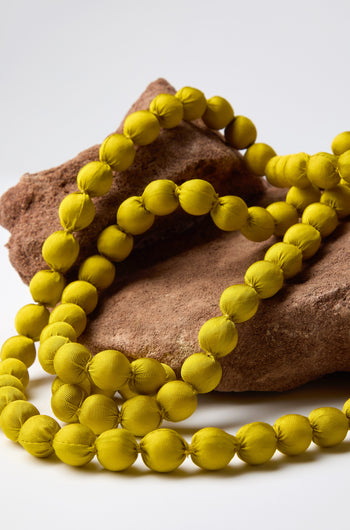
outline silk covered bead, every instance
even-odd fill
[[[18,442],[24,449],[32,455],[39,458],[45,458],[54,453],[52,445],[54,437],[60,428],[59,424],[51,417],[44,415],[36,415],[29,418],[23,425],[19,433]]]
[[[277,156],[277,155],[270,158],[267,163],[265,169],[265,174],[268,181],[272,186],[282,188],[289,186],[289,182],[285,174],[285,167],[287,162],[288,156]]]
[[[338,156],[343,154],[346,151],[350,150],[350,131],[346,131],[337,135],[333,140],[331,146],[333,153]]]
[[[239,448],[237,453],[240,459],[251,465],[259,465],[265,463],[271,459],[276,450],[277,442],[275,431],[269,424],[261,422],[253,422],[240,428],[236,435],[239,444]]]
[[[86,396],[91,394],[92,386],[90,381],[88,377],[86,377],[82,382],[77,385],[79,387],[85,392]],[[52,382],[51,387],[51,389],[52,395],[56,393],[59,389],[62,386],[66,384],[57,376],[56,376]]]
[[[252,121],[248,118],[244,116],[236,116],[227,126],[225,129],[225,138],[228,143],[234,148],[240,150],[247,148],[255,142],[257,135],[257,131],[255,126]]]
[[[269,204],[266,208],[266,211],[273,217],[274,223],[274,235],[279,236],[283,236],[287,229],[294,224],[298,223],[298,213],[295,207],[283,201],[280,201]]]
[[[315,444],[321,447],[331,447],[340,444],[346,437],[348,430],[348,421],[346,415],[338,409],[333,407],[324,407],[315,409],[309,414],[309,419],[313,432],[313,440]]]
[[[44,371],[55,376],[56,372],[54,366],[54,358],[57,352],[60,347],[66,344],[71,341],[67,337],[59,336],[52,336],[40,345],[38,351],[38,359]]]
[[[181,102],[183,106],[183,119],[187,121],[195,120],[201,118],[205,111],[207,107],[207,102],[205,96],[203,92],[195,88],[189,87],[182,87],[175,95]]]
[[[289,456],[293,456],[298,455],[306,451],[312,440],[312,429],[309,420],[304,416],[297,414],[289,414],[283,416],[276,421],[273,427],[276,433],[277,439],[277,449],[282,453]]]
[[[338,161],[338,170],[341,178],[348,184],[350,183],[350,146],[349,149],[339,156]]]
[[[109,165],[103,162],[95,161],[91,161],[81,168],[77,176],[77,185],[81,192],[88,193],[92,197],[97,197],[102,196],[108,192],[113,182],[113,174]]]
[[[163,429],[163,428],[149,433],[140,441],[140,452],[145,465],[154,471],[161,472],[170,472],[175,470],[182,464],[185,459],[188,448],[186,441],[175,431],[171,429]]]
[[[36,273],[31,280],[29,286],[30,292],[34,301],[49,307],[54,307],[60,300],[65,284],[64,276],[58,272],[50,270],[41,270]]]
[[[17,400],[11,402],[5,407],[1,413],[0,418],[0,426],[5,435],[12,441],[17,442],[21,428],[26,421],[31,417],[40,414],[36,407],[32,404],[24,400]]]
[[[190,456],[195,465],[206,470],[220,470],[227,466],[234,456],[238,442],[235,437],[218,428],[212,427],[207,427],[198,431],[193,435],[190,447]]]
[[[87,366],[92,358],[90,351],[84,346],[78,343],[68,342],[70,343],[65,344],[58,349],[54,357],[54,368],[56,373],[65,383],[78,384],[87,376]]]
[[[18,359],[24,363],[28,368],[32,365],[35,359],[36,355],[35,345],[33,340],[25,336],[21,335],[16,335],[18,336],[11,337],[5,341],[1,348],[1,360],[3,361],[8,358],[14,358]]]
[[[147,110],[141,110],[133,113],[126,117],[124,124],[123,132],[126,137],[131,139],[136,145],[147,145],[156,140],[160,132],[160,125],[156,116],[151,112]]]
[[[180,100],[173,95],[169,94],[158,94],[152,101],[150,105],[149,109],[157,118],[162,128],[171,128],[175,127],[180,124],[183,118],[183,112],[184,114],[183,106]]]
[[[58,336],[69,338],[68,339],[73,342],[76,342],[77,338],[76,332],[70,324],[66,322],[54,322],[44,327],[40,335],[40,343],[43,344],[48,338]]]
[[[328,205],[333,208],[336,212],[339,218],[344,218],[350,214],[350,188],[346,186],[340,184],[332,189],[325,190],[321,197],[320,202]]]
[[[268,261],[261,260],[252,264],[247,270],[244,279],[246,284],[252,287],[256,291],[260,298],[269,298],[273,296],[282,288],[284,276],[283,272],[279,266]]]
[[[202,118],[203,121],[208,128],[216,130],[223,129],[230,123],[234,117],[234,112],[232,107],[226,99],[219,96],[214,96],[207,100],[207,106]]]
[[[119,420],[122,427],[128,430],[136,436],[143,436],[153,430],[158,428],[162,420],[161,411],[154,397],[139,395],[125,401],[121,407]]]
[[[182,421],[191,416],[196,409],[197,405],[197,397],[191,385],[183,381],[176,380],[164,384],[158,392],[156,398],[158,403],[162,410],[164,418],[169,421],[176,422]]]
[[[103,390],[115,392],[122,386],[123,386],[129,377],[130,373],[130,363],[124,354],[116,350],[105,350],[96,354],[92,359],[88,366],[88,372],[91,379],[96,386]]]
[[[165,179],[159,179],[151,182],[147,185],[142,195],[143,202],[146,209],[148,211],[155,215],[160,216],[167,215],[175,211],[179,204],[179,202],[176,194],[177,186],[173,181]]]
[[[117,224],[122,230],[133,235],[138,235],[145,232],[153,225],[155,218],[154,214],[146,210],[144,206],[142,197],[132,196],[121,203],[117,211],[117,217],[116,215]]]
[[[107,288],[113,283],[115,276],[115,266],[109,260],[102,256],[94,255],[86,259],[81,265],[79,269],[78,276],[79,280],[86,281],[90,283],[95,286],[98,290],[102,290]]]
[[[86,315],[91,313],[96,307],[98,302],[98,295],[96,287],[89,282],[77,280],[67,285],[64,290],[62,294],[62,304],[71,303],[79,306],[82,308]]]
[[[162,365],[166,375],[166,382],[176,380],[176,375],[174,371],[169,365],[165,363],[161,363],[161,365]]]
[[[24,391],[24,387],[22,383],[18,378],[11,374],[1,374],[0,377],[0,388],[5,387],[7,386],[16,388],[22,392]],[[25,398],[20,398],[23,399]]]
[[[343,407],[343,412],[346,416],[348,420],[349,426],[350,429],[350,399],[348,399],[345,403]]]
[[[177,188],[178,192],[178,199],[183,210],[191,215],[197,216],[207,214],[214,207],[218,197],[212,185],[207,181],[200,179],[190,179]]]
[[[264,143],[255,143],[247,149],[244,155],[244,159],[247,167],[250,172],[257,176],[261,176],[265,175],[265,169],[268,162],[272,157],[276,156],[275,151],[268,145]]]
[[[18,359],[14,358],[9,358],[0,362],[0,375],[7,374],[15,376],[16,378],[20,380],[25,389],[28,384],[29,380],[29,376],[27,366],[23,362]]]
[[[123,471],[127,469],[136,461],[138,454],[138,446],[137,441],[134,435],[125,429],[112,429],[104,432],[98,437],[96,441],[97,459],[104,468],[110,471]]]
[[[73,466],[82,466],[90,462],[96,454],[95,443],[95,434],[87,427],[76,423],[74,424],[66,425],[58,431],[53,440],[53,447],[57,457],[66,464]]]
[[[337,168],[337,156],[326,153],[319,153],[310,157],[307,168],[307,177],[311,183],[320,188],[325,189],[329,189],[334,187],[340,182],[340,177]]]
[[[228,316],[233,322],[238,323],[245,322],[254,316],[258,308],[259,302],[259,298],[254,288],[244,284],[236,284],[225,289],[220,298],[220,309],[224,316]]]
[[[222,368],[219,362],[209,355],[202,353],[196,353],[189,356],[182,365],[181,370],[181,376],[184,381],[192,386],[197,393],[206,393],[210,392],[216,388],[220,381],[222,376]]]
[[[311,225],[302,223],[298,223],[289,228],[285,234],[283,240],[283,242],[294,245],[300,249],[303,255],[303,260],[307,259],[311,257],[316,253],[319,248],[321,244],[321,236],[319,231]]]
[[[248,216],[248,208],[245,202],[240,197],[228,195],[230,196],[224,196],[219,198],[215,206],[210,209],[210,214],[217,227],[225,231],[230,231],[239,230],[247,222]]]
[[[238,340],[238,334],[234,323],[230,319],[225,316],[218,316],[220,317],[215,317],[208,320],[203,324],[199,332],[198,337],[200,347],[205,351],[213,355],[214,357],[219,358],[227,355],[236,347]]]
[[[284,172],[286,180],[289,186],[295,186],[299,188],[306,188],[310,186],[310,182],[307,176],[307,170],[308,164],[310,157],[307,153],[301,152],[300,153],[289,155],[284,168]]]
[[[336,213],[334,209],[329,206],[325,204],[319,203],[314,203],[308,206],[307,206],[303,213],[302,218],[302,223],[311,225],[319,231],[322,237],[325,237],[329,235],[334,231],[338,224],[338,218]]]
[[[82,404],[78,413],[80,423],[87,426],[97,435],[107,430],[112,429],[117,427],[119,418],[119,412],[117,404],[113,399],[101,394],[94,394],[87,397]]]
[[[49,323],[61,322],[65,322],[71,325],[75,331],[78,338],[85,329],[87,322],[87,320],[85,312],[79,305],[71,303],[62,303],[52,310],[49,319]]]
[[[129,386],[131,390],[139,394],[155,394],[158,390],[166,381],[166,376],[165,371],[160,362],[155,359],[149,358],[140,358],[130,363],[130,369]]]
[[[99,154],[100,161],[106,163],[112,170],[120,172],[124,171],[132,165],[136,153],[134,143],[130,138],[126,138],[124,135],[116,133],[108,136],[103,142],[100,147]]]
[[[25,395],[24,395],[23,391],[16,387],[10,386],[1,386],[0,389],[0,414],[8,404],[14,401],[20,400],[25,401],[26,399]]]
[[[278,266],[282,270],[284,278],[288,279],[294,276],[300,272],[302,268],[302,263],[303,255],[300,249],[296,246],[292,244],[288,244],[283,242],[278,242],[270,247],[265,254],[264,261],[272,262]]]
[[[59,216],[61,224],[64,229],[72,232],[82,230],[91,224],[95,216],[95,207],[90,197],[87,193],[74,192],[66,196],[62,201],[59,207]]]
[[[51,407],[53,412],[58,419],[67,423],[73,423],[78,422],[78,411],[82,405],[87,396],[86,391],[79,385],[74,385],[65,383],[59,387],[52,396],[51,401]]]
[[[98,252],[112,261],[119,262],[127,258],[133,249],[134,240],[132,235],[128,234],[123,231],[116,225],[110,225],[101,232],[98,238],[97,243]]]
[[[50,314],[46,307],[41,305],[33,304],[27,304],[20,309],[17,313],[15,319],[15,328],[19,335],[23,335],[30,338],[34,341],[38,341],[42,330],[48,323]]]
[[[301,214],[308,205],[319,201],[321,196],[320,190],[316,187],[311,185],[302,189],[293,185],[289,190],[286,196],[286,203],[291,205]]]
[[[72,234],[64,231],[56,231],[46,239],[42,247],[42,255],[47,264],[54,270],[60,272],[67,272],[75,262],[79,254],[79,243]]]
[[[246,222],[240,229],[241,233],[248,239],[252,241],[259,242],[264,241],[268,239],[273,235],[275,226],[274,224],[274,220],[270,213],[264,208],[256,206],[248,208],[248,217]]]

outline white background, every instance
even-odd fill
[[[60,164],[88,146],[101,142],[106,135],[115,129],[130,106],[149,83],[159,77],[164,77],[178,89],[185,85],[199,87],[208,97],[218,94],[230,99],[237,114],[246,114],[256,123],[259,133],[258,140],[268,142],[281,154],[304,150],[311,153],[330,149],[331,140],[337,133],[350,128],[349,86],[350,43],[349,38],[350,3],[346,0],[241,1],[230,0],[203,1],[39,0],[0,0],[0,193],[15,184],[24,172],[33,172]],[[128,474],[103,473],[93,463],[84,469],[75,469],[50,461],[37,460],[0,434],[0,483],[1,523],[4,528],[95,528],[98,524],[110,527],[156,529],[231,527],[273,529],[348,529],[349,438],[337,449],[320,451],[314,448],[294,460],[278,457],[265,467],[249,468],[235,459],[231,468],[221,473],[206,474],[194,469],[190,462],[174,475],[161,476],[146,472],[141,464]],[[325,405],[341,406],[347,397],[349,385],[346,375],[326,379],[285,394],[217,395],[203,399],[196,414],[178,429],[186,436],[193,430],[211,424],[236,432],[241,424],[256,420],[272,422],[279,416],[289,412],[308,413],[314,407]],[[30,300],[27,290],[9,264],[6,249],[1,248],[0,263],[1,301],[0,342],[14,334],[13,321],[17,309]],[[49,413],[49,381],[35,365],[31,370],[33,383],[29,398],[45,413]],[[9,234],[1,229],[1,246],[6,243]]]

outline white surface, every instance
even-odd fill
[[[117,126],[127,109],[149,82],[163,76],[177,87],[191,85],[202,89],[208,97],[219,94],[229,99],[237,113],[250,116],[259,128],[258,140],[270,143],[280,153],[329,150],[332,137],[350,127],[348,30],[350,7],[348,0],[318,1],[248,1],[133,1],[3,0],[0,4],[0,55],[1,73],[0,96],[1,129],[0,134],[0,192],[17,183],[21,174],[55,166],[102,139]],[[112,527],[154,529],[237,527],[241,530],[259,527],[271,529],[348,529],[348,479],[350,439],[334,450],[313,450],[296,459],[276,458],[267,466],[249,469],[235,458],[233,467],[221,473],[207,474],[195,470],[189,462],[175,475],[161,476],[146,472],[141,464],[128,474],[116,475],[100,471],[92,464],[85,469],[72,469],[51,461],[38,461],[0,434],[1,523],[4,528],[70,528],[76,525],[87,530],[104,524]],[[191,431],[210,424],[235,432],[241,424],[256,420],[272,422],[279,416],[289,412],[308,413],[312,408],[327,404],[341,407],[348,394],[348,378],[341,375],[286,394],[252,394],[205,397],[194,417],[178,428],[187,437]],[[9,264],[6,250],[2,248],[0,258],[1,303],[0,336],[1,342],[14,333],[13,320],[17,309],[30,300],[27,290]],[[48,398],[49,379],[35,366],[31,371],[33,383],[30,397],[43,413],[50,413]],[[1,230],[1,245],[6,242],[8,234]]]

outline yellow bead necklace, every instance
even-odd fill
[[[175,95],[159,94],[151,103],[149,110],[138,111],[126,117],[123,133],[110,135],[101,146],[98,161],[88,163],[77,174],[78,191],[69,195],[60,203],[59,215],[63,230],[51,234],[43,244],[42,254],[50,269],[37,272],[29,284],[34,303],[21,308],[14,319],[18,335],[7,340],[1,348],[0,377],[0,426],[7,437],[20,444],[35,457],[47,457],[54,453],[65,463],[75,466],[87,464],[95,455],[102,466],[113,471],[125,470],[133,464],[140,452],[145,464],[154,471],[167,472],[174,470],[189,456],[196,465],[207,470],[218,470],[228,465],[235,453],[248,464],[257,465],[268,461],[277,450],[288,455],[297,455],[306,450],[312,441],[323,448],[339,444],[347,434],[350,422],[350,399],[345,403],[343,412],[331,406],[313,410],[308,418],[297,414],[289,414],[277,420],[273,427],[261,421],[243,426],[234,436],[211,426],[195,433],[189,445],[175,430],[159,428],[163,419],[176,422],[187,419],[197,407],[197,394],[213,391],[221,380],[222,370],[218,359],[232,352],[238,341],[236,325],[253,317],[257,310],[260,299],[269,298],[281,289],[285,278],[291,278],[301,271],[302,261],[316,254],[323,238],[333,232],[339,219],[350,214],[350,133],[339,134],[332,143],[333,154],[320,153],[311,157],[304,153],[280,157],[266,144],[256,143],[256,128],[248,118],[234,115],[231,105],[223,98],[216,96],[207,100],[201,91],[186,86]],[[86,327],[87,317],[97,306],[98,293],[111,285],[115,276],[115,263],[124,260],[132,252],[134,237],[151,228],[156,216],[170,215],[179,206],[188,213],[195,216],[209,214],[220,229],[227,231],[238,230],[251,241],[264,241],[272,235],[283,236],[283,240],[271,246],[262,260],[252,264],[246,272],[243,283],[226,288],[220,299],[221,315],[210,319],[201,326],[198,337],[201,352],[190,355],[182,365],[180,380],[169,366],[147,357],[131,362],[118,350],[106,350],[93,355],[76,340]],[[147,185],[141,196],[130,197],[119,205],[115,224],[104,229],[97,240],[98,254],[87,258],[80,266],[77,280],[66,285],[64,275],[76,261],[80,248],[74,233],[90,225],[96,215],[92,198],[106,194],[112,183],[113,171],[124,171],[134,162],[135,145],[148,145],[157,138],[161,128],[174,128],[183,120],[200,119],[212,130],[225,129],[225,140],[235,149],[246,149],[244,157],[250,171],[259,176],[265,175],[273,186],[290,187],[285,201],[274,202],[265,209],[255,206],[249,208],[241,198],[233,196],[219,197],[210,183],[194,178],[178,186],[170,180],[156,180]],[[34,362],[36,354],[34,342],[39,340],[38,358],[45,371],[56,376],[52,385],[52,409],[57,418],[68,424],[61,428],[54,418],[43,415],[26,399],[24,391],[29,381],[28,367]],[[114,397],[117,391],[125,400],[120,410]]]

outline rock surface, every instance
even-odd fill
[[[98,308],[92,316],[82,340],[95,353],[101,349],[116,348],[126,352],[130,357],[151,356],[168,363],[178,371],[184,358],[198,350],[197,334],[204,321],[220,314],[219,303],[220,293],[229,285],[242,282],[245,271],[251,263],[262,258],[267,248],[275,241],[274,237],[263,243],[248,242],[240,233],[220,233],[207,217],[197,219],[179,213],[166,219],[159,219],[156,227],[145,237],[139,239],[138,247],[127,262],[119,265],[116,283],[102,298]],[[350,289],[350,226],[343,222],[326,241],[314,258],[305,263],[303,272],[287,282],[281,292],[271,299],[262,301],[255,317],[246,323],[238,324],[239,342],[234,352],[221,360],[223,367],[223,379],[218,389],[224,391],[265,390],[286,390],[335,371],[350,371]],[[171,178],[179,182],[191,178],[208,178],[219,192],[240,194],[249,200],[264,204],[283,198],[285,191],[266,188],[261,197],[263,182],[246,175],[240,156],[226,146],[216,134],[205,131],[198,125],[184,124],[172,131],[163,131],[155,145],[138,149],[136,167],[117,176],[111,193],[97,202],[97,225],[81,236],[86,255],[94,252],[96,235],[106,225],[114,221],[115,206],[128,195],[139,193],[148,181],[154,178]],[[80,166],[97,157],[98,146],[94,146],[60,167],[34,175],[25,175],[17,186],[6,193],[0,201],[0,223],[11,231],[9,246],[11,261],[23,279],[28,282],[35,271],[43,267],[40,252],[41,245],[46,236],[59,227],[57,212],[58,204],[65,194],[76,189],[75,176]],[[130,111],[146,107],[153,96],[161,91],[173,93],[173,89],[162,79],[150,85]]]

